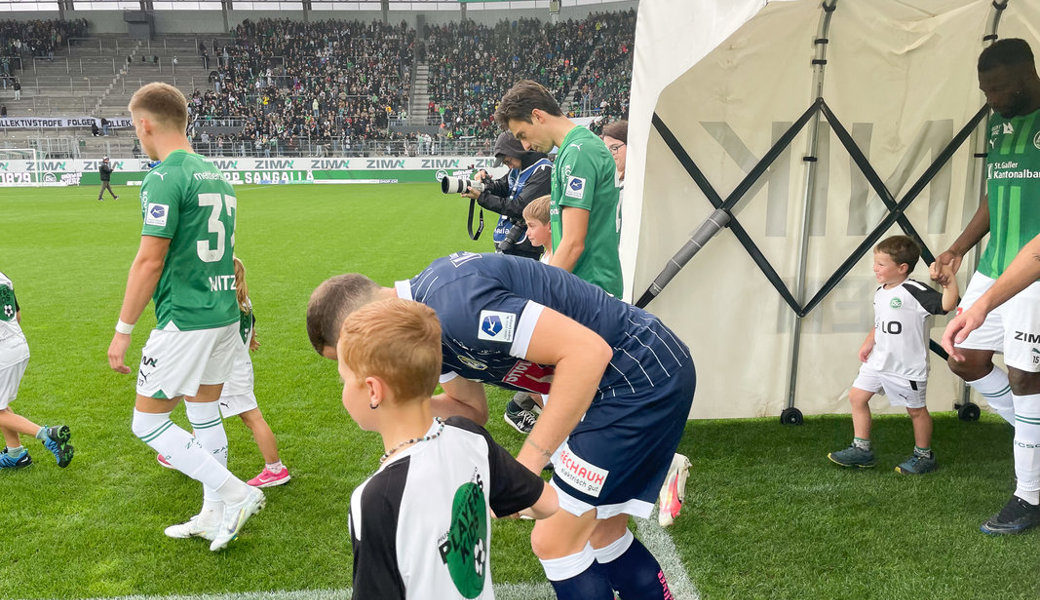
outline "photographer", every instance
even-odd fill
[[[498,179],[492,179],[482,168],[475,178],[484,181],[485,189],[482,193],[472,189],[460,194],[465,197],[475,199],[480,206],[501,215],[493,236],[497,252],[538,259],[542,249],[533,246],[527,239],[522,210],[534,199],[550,193],[551,189],[550,173],[552,164],[544,153],[526,151],[518,140],[509,132],[503,132],[496,140],[493,150],[496,160],[496,166],[504,164],[510,168],[508,174]]]

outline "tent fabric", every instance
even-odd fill
[[[815,100],[812,59],[822,12],[820,0],[753,1],[659,0],[641,3],[637,20],[621,247],[628,299],[638,298],[699,225],[715,210],[651,123],[654,114],[671,131],[720,196],[725,198],[779,137]],[[794,406],[808,414],[848,412],[847,392],[858,369],[857,351],[873,324],[872,297],[875,286],[869,251],[800,325],[797,365],[793,368],[794,314],[729,229],[722,229],[646,308],[662,317],[690,346],[698,368],[698,390],[691,416],[701,418],[779,415],[787,403],[789,386],[794,380]],[[990,0],[837,0],[829,26],[821,97],[861,149],[898,202],[940,152],[984,105],[974,67],[995,8]],[[806,211],[808,129],[803,131],[731,212],[791,291],[804,270],[805,287],[798,301],[805,304],[889,212],[825,120],[821,118],[812,195]],[[979,204],[979,166],[974,139],[963,145],[907,209],[906,216],[932,253],[943,252],[959,234]],[[1010,0],[999,21],[999,37],[1025,37],[1040,56],[1040,3]],[[949,410],[961,397],[963,385],[934,355],[927,399],[932,410]],[[803,216],[809,217],[806,259],[801,261]],[[920,262],[911,276],[928,283],[927,264]],[[962,291],[972,270],[967,259],[958,276]],[[937,340],[948,318],[935,318],[932,338]],[[884,397],[871,402],[876,409],[888,410]],[[896,225],[881,237],[903,233]]]

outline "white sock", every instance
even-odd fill
[[[135,409],[132,422],[132,431],[152,449],[167,457],[170,464],[183,473],[207,486],[217,489],[233,476],[192,436],[188,432],[177,426],[169,419],[170,413],[144,413]]]
[[[596,559],[591,543],[586,545],[583,550],[576,554],[564,557],[553,559],[540,559],[544,571],[547,577],[551,581],[563,581],[579,575],[589,568]]]
[[[966,382],[984,398],[989,406],[1010,424],[1015,426],[1015,410],[1008,376],[1006,371],[994,366],[990,373],[975,381]]]
[[[186,414],[193,428],[195,438],[201,443],[202,447],[211,452],[215,459],[225,467],[227,466],[228,456],[228,442],[217,402],[185,402],[185,408]],[[219,501],[219,496],[215,489],[204,485],[204,500],[208,502]]]
[[[269,463],[264,466],[272,473],[279,473],[285,468],[282,462],[280,460],[273,463]]]
[[[1014,454],[1017,483],[1015,495],[1034,505],[1040,504],[1040,393],[1031,395],[1014,395],[1015,417]]]

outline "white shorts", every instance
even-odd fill
[[[242,344],[238,322],[219,328],[189,331],[170,331],[153,329],[143,349],[137,384],[137,394],[148,397],[173,399],[183,396],[197,396],[199,386],[224,383],[229,378],[235,351]]]
[[[1030,372],[1040,372],[1040,282],[1035,282],[989,313],[983,325],[971,332],[965,340],[956,346],[964,349],[1003,352],[1005,364],[1020,370]],[[977,272],[972,277],[957,310],[958,315],[969,307],[992,286],[995,280]]]
[[[7,409],[11,401],[15,399],[23,376],[29,361],[27,357],[20,362],[6,366],[0,367],[0,410]]]
[[[223,388],[218,403],[222,417],[226,419],[240,414],[258,407],[253,387],[254,383],[254,373],[248,350],[240,342],[240,349],[236,350],[230,375]]]
[[[921,408],[926,406],[926,381],[913,381],[887,373],[880,372],[865,365],[861,365],[858,375],[851,386],[874,394],[883,393],[888,397],[890,405],[911,408]]]

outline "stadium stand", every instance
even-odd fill
[[[630,11],[592,14],[583,19],[551,23],[528,17],[488,26],[471,21],[420,25],[419,31],[405,23],[336,20],[309,22],[285,19],[245,20],[224,37],[157,36],[145,41],[114,35],[88,35],[86,20],[66,21],[0,22],[0,75],[5,67],[10,75],[0,83],[0,99],[11,117],[126,117],[129,97],[141,84],[162,80],[180,88],[191,101],[189,133],[198,152],[215,156],[292,156],[409,155],[450,153],[487,154],[498,129],[492,118],[499,97],[519,78],[535,78],[555,93],[568,115],[622,118],[627,112],[636,12]],[[57,136],[27,129],[0,130],[5,147],[37,147],[45,156],[60,157],[88,154],[128,155],[140,153],[127,129],[112,128],[107,135],[92,136],[87,124],[81,129],[61,130]],[[20,100],[1,85],[16,79],[22,84]]]

